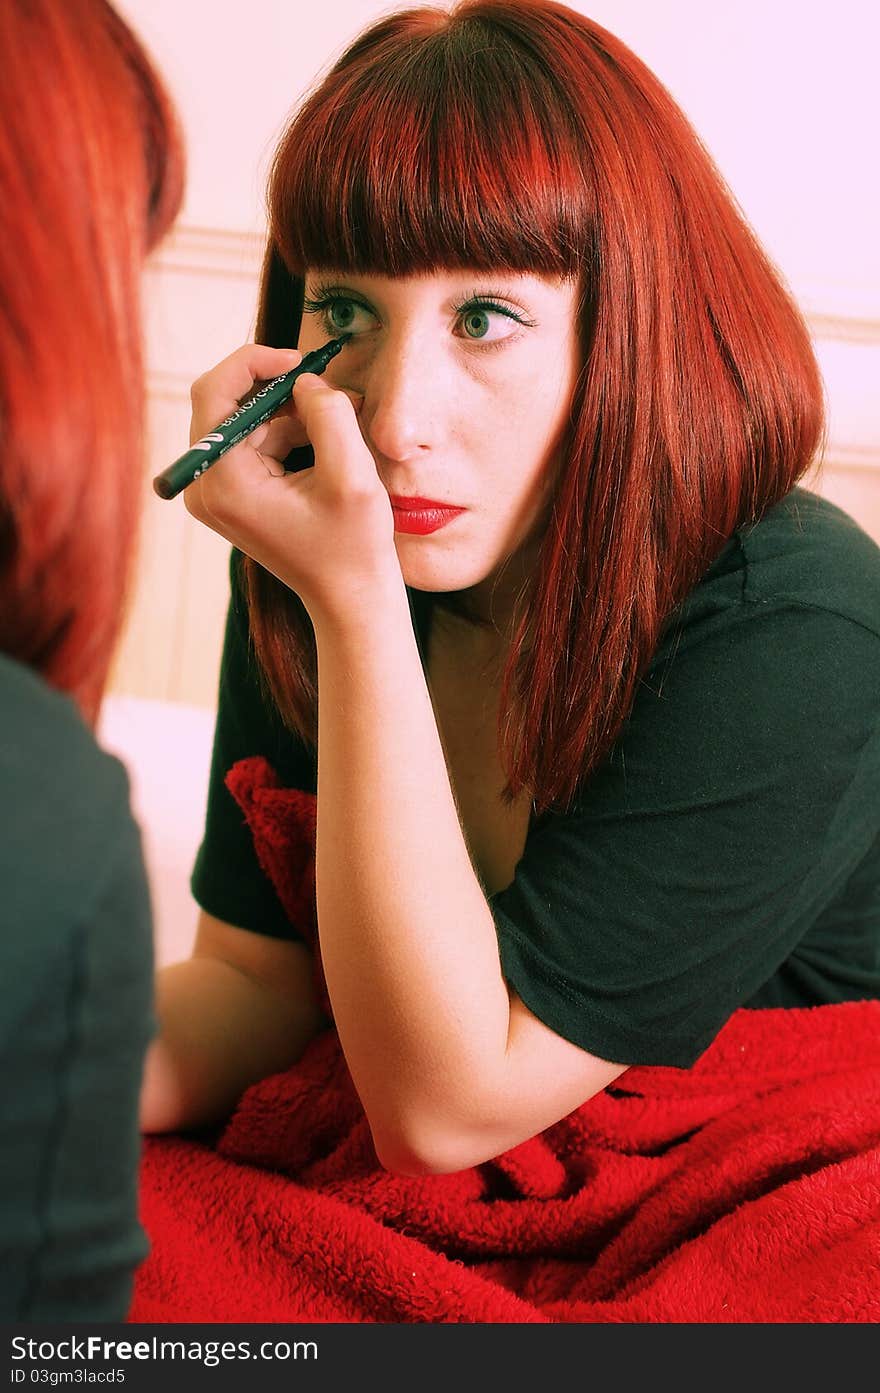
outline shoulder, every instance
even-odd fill
[[[856,776],[875,777],[880,750],[880,548],[844,511],[805,490],[795,489],[759,521],[737,531],[671,620],[637,691],[627,724],[603,772],[603,778],[624,778],[631,794],[638,769],[651,770],[657,797],[673,784],[695,799],[699,790],[778,787],[780,799],[798,783],[804,804],[813,796],[825,809]],[[821,744],[822,759],[812,758]]]
[[[4,836],[0,841],[0,881],[5,886],[1,915],[15,935],[26,922],[30,933],[40,924],[48,934],[64,918],[88,914],[90,904],[104,892],[108,878],[128,862],[136,879],[142,876],[140,833],[131,812],[128,775],[120,760],[102,750],[71,699],[53,689],[28,668],[0,654],[0,787],[6,814]]]
[[[0,653],[0,707],[3,735],[0,745],[0,766],[6,787],[17,780],[17,789],[28,804],[67,795],[77,802],[87,802],[98,807],[103,814],[118,810],[120,803],[128,804],[128,777],[122,762],[102,749],[71,698],[55,690],[29,668]],[[86,777],[90,780],[87,789],[79,782]]]
[[[735,533],[698,588],[750,606],[799,605],[828,611],[864,625],[880,637],[880,548],[852,517],[827,499],[797,486],[757,522],[744,525]]]
[[[743,600],[751,605],[785,601],[821,609],[860,624],[880,637],[880,548],[852,517],[828,500],[805,489],[795,488],[757,523],[741,529],[737,534],[743,569]]]
[[[880,547],[849,515],[829,501],[805,489],[795,488],[757,522],[744,525],[728,540],[699,583],[672,614],[649,669],[665,669],[679,653],[701,649],[710,640],[708,648],[746,643],[777,650],[794,636],[814,652],[828,640],[872,654],[880,654]]]

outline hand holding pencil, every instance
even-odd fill
[[[207,470],[178,460],[179,477],[193,469],[191,480],[182,484],[186,509],[298,594],[315,623],[324,618],[349,622],[353,613],[368,611],[403,582],[395,544],[393,508],[357,419],[364,397],[355,390],[333,385],[307,366],[313,354],[300,359],[299,352],[247,343],[193,384],[192,440],[220,448]],[[265,412],[252,392],[256,383],[286,382],[293,381],[275,415],[235,436],[237,404],[248,396]],[[284,460],[294,448],[311,444],[315,466],[292,472],[285,471]],[[219,420],[232,422],[221,440],[211,440],[222,431],[210,428]]]
[[[296,380],[305,373],[321,374],[352,335],[345,333],[305,357],[293,368],[270,379],[247,399],[239,403],[233,411],[153,480],[154,491],[164,499],[171,499],[199,477],[219,458],[276,413],[291,397]]]

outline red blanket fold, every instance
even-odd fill
[[[407,1178],[382,1171],[334,1029],[319,1034],[296,1066],[249,1089],[215,1143],[172,1137],[146,1139],[142,1167],[142,1218],[153,1249],[137,1275],[131,1321],[557,1322],[875,1322],[880,1314],[880,1001],[866,1001],[801,1010],[738,1010],[692,1068],[636,1067],[562,1121],[492,1161],[453,1175]],[[263,761],[247,761],[230,775],[253,829],[259,856],[283,900],[308,918],[314,883],[314,799],[279,787]]]

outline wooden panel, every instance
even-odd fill
[[[152,478],[187,448],[190,418],[189,388],[195,378],[252,336],[261,248],[259,238],[211,229],[179,226],[161,247],[145,273],[144,294],[148,376],[148,427],[147,458],[142,486],[142,531],[134,586],[125,627],[111,677],[112,692],[209,708],[215,706],[222,636],[228,597],[228,543],[188,515],[182,499],[160,500],[152,491]]]
[[[181,497],[169,501],[159,499],[152,490],[152,477],[187,446],[190,407],[186,399],[156,392],[150,398],[149,460],[142,486],[143,507],[141,535],[135,581],[126,623],[110,684],[116,693],[207,707],[215,706],[223,629],[228,598],[229,543],[190,516]]]

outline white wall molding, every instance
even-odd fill
[[[149,258],[148,269],[254,280],[259,277],[265,242],[264,233],[193,225],[178,222]]]
[[[817,309],[813,310],[805,308],[803,312],[812,336],[817,339],[871,346],[880,346],[880,319],[855,314],[827,313]]]
[[[184,373],[157,369],[150,369],[147,374],[147,394],[149,398],[158,398],[164,400],[189,402],[192,379]]]
[[[823,467],[827,469],[840,470],[874,471],[880,473],[880,443],[844,443],[830,439],[823,457]],[[147,391],[150,399],[180,403],[189,405],[191,379],[183,373],[155,369],[148,372]]]
[[[265,244],[265,233],[178,223],[150,257],[149,267],[164,271],[258,281]],[[820,286],[814,283],[801,293],[788,286],[799,301],[813,337],[818,339],[875,345],[880,344],[880,317],[863,309],[864,301],[877,297],[873,287],[862,297],[857,286],[828,280]]]
[[[831,441],[823,457],[823,468],[828,470],[880,472],[880,445],[852,446],[836,444]]]

